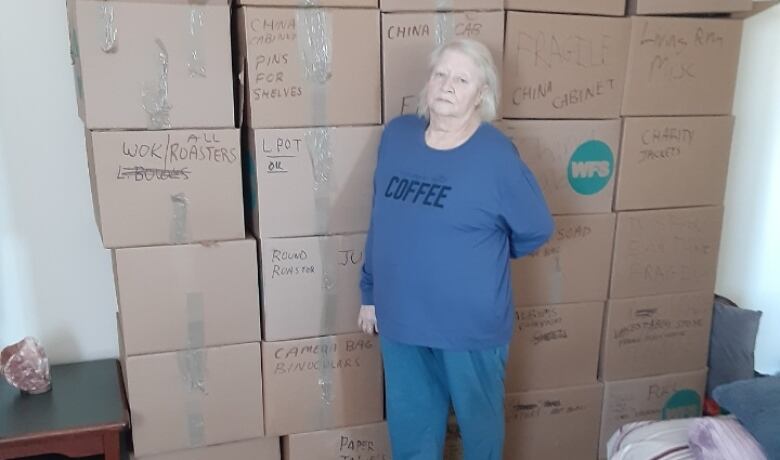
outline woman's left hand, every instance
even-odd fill
[[[360,311],[358,320],[358,324],[362,331],[367,334],[373,335],[378,333],[377,320],[376,321],[375,306],[373,305],[362,305]]]

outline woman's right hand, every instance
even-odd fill
[[[365,333],[371,335],[378,333],[377,323],[374,305],[362,305],[360,309],[358,320],[358,324],[361,330]]]

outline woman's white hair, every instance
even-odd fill
[[[429,60],[429,73],[433,71],[446,51],[455,51],[463,54],[471,59],[480,71],[483,83],[487,86],[487,91],[483,92],[478,108],[482,121],[491,121],[496,118],[498,102],[500,95],[499,81],[495,64],[491,53],[485,45],[478,41],[471,39],[457,39],[438,46],[431,54]],[[430,111],[427,101],[427,90],[428,86],[427,81],[419,95],[417,112],[419,116],[429,119]]]

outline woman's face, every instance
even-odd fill
[[[473,115],[481,99],[481,93],[485,88],[480,71],[471,58],[457,51],[447,50],[443,54],[434,68],[427,84],[427,101],[431,114],[459,118],[467,118]]]

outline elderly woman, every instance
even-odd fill
[[[431,75],[420,96],[417,116],[400,116],[386,125],[381,141],[374,181],[374,202],[361,283],[363,304],[358,321],[365,333],[379,332],[384,363],[388,421],[394,460],[440,459],[442,455],[450,404],[458,420],[466,460],[501,459],[504,436],[504,376],[509,342],[512,334],[514,313],[510,285],[509,260],[533,252],[549,238],[554,225],[535,178],[520,158],[512,142],[488,122],[495,119],[499,84],[491,54],[483,44],[472,40],[457,40],[439,47],[430,57]]]

